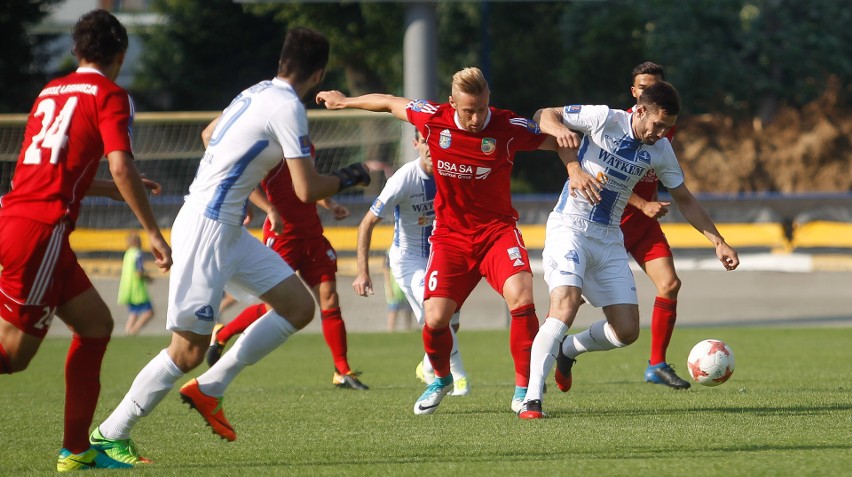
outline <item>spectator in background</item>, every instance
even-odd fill
[[[132,336],[137,334],[155,315],[149,296],[147,284],[151,279],[144,269],[143,257],[141,249],[141,240],[138,234],[132,233],[127,236],[128,247],[124,255],[118,294],[118,304],[127,306],[129,311],[128,319],[125,325],[125,333]]]

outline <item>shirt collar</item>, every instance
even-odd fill
[[[458,129],[466,131],[460,123],[458,113],[454,108],[454,120],[455,124]],[[483,126],[482,131],[484,131],[487,127],[489,125],[492,113],[491,109],[489,107],[487,116]]]
[[[93,73],[98,74],[105,77],[104,73],[99,70],[95,68],[89,67],[79,67],[76,69],[76,73]]]

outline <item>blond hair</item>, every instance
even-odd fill
[[[480,69],[473,67],[467,67],[453,74],[452,81],[452,90],[453,94],[459,93],[463,93],[476,96],[488,92],[489,88],[484,76]]]

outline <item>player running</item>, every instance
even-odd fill
[[[436,185],[434,229],[430,240],[432,249],[425,278],[423,345],[435,370],[436,379],[414,403],[414,414],[432,414],[453,385],[450,367],[450,358],[454,342],[450,325],[451,319],[483,276],[505,299],[511,314],[510,347],[515,365],[515,392],[512,399],[512,411],[519,411],[526,393],[529,377],[530,347],[538,329],[533,298],[532,274],[526,249],[517,226],[517,213],[511,204],[510,175],[516,151],[558,148],[554,138],[541,133],[536,123],[511,112],[489,106],[490,90],[482,72],[476,68],[466,68],[454,74],[449,102],[442,104],[374,93],[350,99],[338,91],[321,91],[316,98],[329,109],[353,108],[379,112],[389,112],[399,119],[412,123],[426,139],[431,155]]]
[[[23,371],[34,356],[48,331],[55,313],[73,332],[65,366],[66,393],[63,442],[57,465],[57,471],[129,467],[90,445],[88,437],[100,390],[100,368],[114,324],[108,308],[77,261],[69,243],[84,195],[98,195],[126,201],[146,232],[158,267],[165,272],[171,267],[171,250],[161,234],[146,196],[146,187],[159,191],[158,184],[142,180],[134,164],[131,145],[132,105],[127,93],[114,83],[123,63],[128,43],[127,31],[114,16],[103,10],[93,10],[80,17],[72,31],[73,51],[79,62],[76,72],[49,82],[35,101],[27,122],[23,144],[15,170],[11,191],[0,199],[0,336],[0,374]],[[113,181],[94,179],[100,161],[106,155]]]
[[[636,183],[621,220],[621,225],[626,249],[656,286],[657,292],[651,315],[651,352],[644,378],[646,382],[665,385],[677,389],[688,389],[691,384],[678,376],[666,360],[666,353],[675,327],[677,298],[681,283],[675,269],[672,251],[657,219],[667,214],[670,203],[658,201],[657,193],[659,180],[652,168]],[[644,89],[665,79],[663,67],[651,62],[644,62],[633,69],[631,94],[637,100]],[[666,137],[669,141],[673,140],[675,127],[671,127]]]
[[[330,198],[314,202],[302,202],[295,194],[289,169],[282,162],[270,172],[261,183],[262,188],[251,195],[250,200],[268,215],[263,226],[263,239],[265,244],[281,256],[284,260],[307,284],[319,304],[323,335],[332,355],[334,366],[332,383],[338,387],[359,390],[369,389],[351,368],[347,356],[348,347],[345,324],[342,317],[336,285],[337,253],[323,234],[323,228],[317,210],[317,203],[329,210],[338,221],[350,216],[348,209]],[[233,335],[242,333],[268,311],[268,305],[260,303],[248,307],[226,325],[218,325],[214,328],[211,345],[207,352],[207,362],[210,367],[218,361],[226,344]]]
[[[425,138],[415,129],[414,147],[419,151],[419,158],[402,166],[390,177],[385,186],[359,224],[357,243],[357,273],[352,285],[355,292],[364,297],[373,294],[373,285],[369,270],[369,252],[374,227],[392,213],[394,222],[393,242],[388,254],[390,269],[396,282],[402,290],[420,326],[424,326],[423,302],[426,272],[430,250],[429,240],[435,215],[434,206],[436,187],[428,144]],[[450,357],[450,369],[453,380],[453,391],[451,395],[462,396],[469,394],[469,385],[456,338],[459,325],[459,311],[452,315],[450,332],[454,341]],[[435,380],[434,370],[428,356],[424,354],[423,358],[416,368],[415,375],[426,384],[430,384]]]
[[[243,227],[248,196],[268,172],[284,160],[292,176],[296,194],[302,201],[313,201],[331,195],[346,187],[370,181],[365,168],[358,163],[329,176],[319,175],[314,168],[306,114],[302,101],[323,79],[330,46],[324,35],[302,27],[288,30],[281,53],[277,77],[245,89],[202,134],[207,148],[172,229],[175,261],[169,286],[167,327],[172,333],[171,343],[140,371],[123,400],[91,436],[91,443],[115,459],[132,464],[144,462],[129,435],[141,417],[149,415],[179,379],[203,361],[226,285],[260,298],[271,307],[212,368],[180,389],[181,399],[199,412],[216,434],[232,442],[237,436],[222,410],[222,396],[234,377],[246,367],[253,365],[309,323],[315,314],[313,297],[278,254],[263,245]]]
[[[666,135],[675,123],[681,106],[677,91],[669,83],[661,82],[644,89],[632,114],[603,106],[574,105],[540,110],[535,116],[540,117],[542,130],[556,137],[562,147],[580,147],[578,162],[569,163],[569,177],[554,210],[548,218],[543,256],[544,275],[550,291],[550,315],[541,326],[532,348],[531,378],[524,411],[518,414],[521,419],[543,418],[541,399],[545,378],[556,360],[557,365],[557,384],[563,392],[571,388],[571,369],[578,355],[592,351],[604,351],[627,346],[637,339],[639,332],[639,316],[634,278],[629,268],[620,225],[623,209],[636,183],[652,168],[671,193],[684,217],[714,244],[717,256],[727,270],[735,270],[739,264],[737,253],[722,238],[710,217],[686,187],[682,172]],[[603,308],[606,319],[595,323],[586,331],[564,337],[585,297],[591,305]],[[572,128],[585,134],[581,144]]]

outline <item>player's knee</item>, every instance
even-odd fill
[[[675,299],[681,287],[681,280],[676,276],[674,276],[670,279],[666,280],[659,284],[659,288],[658,292],[661,296],[666,297],[670,299]]]

